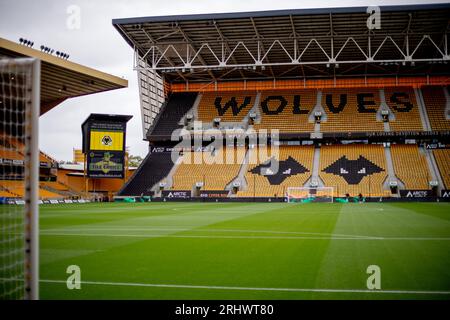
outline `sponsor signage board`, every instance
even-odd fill
[[[225,190],[211,190],[213,191],[205,190],[201,190],[200,193],[200,198],[227,198],[229,191]]]
[[[174,199],[187,199],[191,198],[191,191],[183,190],[163,190],[162,192],[162,196],[163,198]]]
[[[442,143],[438,142],[440,143],[426,143],[424,144],[426,149],[430,150],[441,149],[446,149],[450,147],[449,145]]]
[[[431,197],[432,195],[431,190],[400,190],[400,196],[406,198],[424,198]]]
[[[450,190],[441,190],[441,197],[446,198],[450,198]]]
[[[88,176],[92,178],[123,178],[125,169],[124,162],[125,161],[123,152],[111,151],[90,151],[87,156],[87,160]]]

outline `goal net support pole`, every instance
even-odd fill
[[[0,213],[0,280],[0,300],[7,299],[22,299],[35,300],[39,299],[39,168],[38,124],[40,112],[40,90],[41,64],[39,60],[30,58],[9,59],[0,59],[0,144],[1,152],[0,171],[2,183],[0,187],[1,196]]]
[[[40,82],[41,66],[40,61],[33,59],[32,63],[31,88],[32,86],[31,101],[27,100],[25,120],[25,145],[26,149],[25,162],[25,254],[25,299],[32,300],[39,300],[39,205],[38,201],[39,197],[39,143],[38,139],[39,131],[38,126],[40,111]]]

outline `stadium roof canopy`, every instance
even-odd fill
[[[114,121],[121,122],[127,122],[133,118],[133,116],[129,115],[108,114],[103,114],[91,113],[82,124],[82,128],[83,127],[89,122],[93,121],[97,121],[116,122]]]
[[[0,38],[0,58],[5,57],[11,58],[28,57],[36,58],[41,60],[41,115],[45,113],[64,101],[69,98],[92,94],[127,87],[129,81],[67,60],[65,60],[57,57],[5,39]]]
[[[327,78],[353,76],[420,75],[430,75],[449,74],[450,64],[448,34],[450,30],[450,4],[429,4],[425,5],[391,6],[380,7],[381,29],[368,29],[368,7],[360,7],[292,10],[148,17],[113,19],[113,25],[135,51],[134,67],[138,70],[156,70],[170,82],[203,81],[214,81],[236,79],[270,79],[274,78],[321,77]]]

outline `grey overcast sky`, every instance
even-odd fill
[[[147,143],[143,141],[136,72],[132,71],[132,50],[112,26],[111,19],[141,16],[174,15],[201,13],[208,13],[310,8],[431,3],[443,3],[448,1],[430,0],[414,1],[395,0],[387,1],[353,0],[229,0],[214,1],[207,0],[90,0],[0,0],[0,37],[15,41],[22,37],[34,41],[36,49],[42,44],[70,54],[70,60],[117,76],[126,78],[129,82],[129,88],[79,98],[69,99],[40,118],[40,149],[58,160],[72,160],[72,148],[81,148],[81,124],[90,113],[112,113],[129,114],[134,116],[128,125],[127,145],[130,149],[131,154],[144,156],[147,152]],[[81,10],[81,23],[79,29],[72,30],[68,28],[66,23],[69,16],[67,10],[70,5],[77,5]]]

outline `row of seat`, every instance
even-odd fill
[[[0,134],[0,159],[2,159],[2,178],[6,180],[0,180],[0,197],[10,197],[12,198],[23,197],[25,193],[25,188],[24,181],[19,179],[23,178],[23,170],[4,161],[5,160],[25,160],[25,146],[22,140],[17,137],[1,133]],[[64,196],[58,192],[62,193],[70,190],[66,186],[58,182],[40,182],[39,195],[39,199],[58,199]],[[53,160],[48,158],[46,155],[41,152],[39,154],[39,161],[48,165],[49,167]]]
[[[427,111],[432,130],[441,131],[446,131],[450,130],[450,121],[445,114],[447,102],[445,95],[445,91],[449,92],[447,87],[437,86],[427,86],[422,88],[422,92],[424,101]]]
[[[0,133],[0,159],[19,160],[24,160],[25,156],[25,146],[23,142],[19,139],[10,135]],[[50,164],[53,161],[44,154],[41,151],[39,154],[39,161]]]
[[[415,189],[419,190],[424,189],[428,189],[431,176],[429,172],[425,154],[421,153],[417,146],[413,145],[392,145],[391,150],[392,158],[395,172],[397,176],[405,185],[407,189]]]
[[[437,150],[434,150],[433,152],[440,171],[440,174],[442,178],[446,188],[448,191],[450,188],[450,149],[441,149]]]
[[[185,152],[180,160],[181,162],[178,166],[173,178],[173,184],[172,188],[175,190],[192,190],[195,184],[199,182],[203,183],[203,188],[209,190],[224,190],[227,185],[231,183],[234,178],[238,175],[240,168],[245,156],[245,148],[241,148],[219,149],[214,151],[196,152]]]
[[[14,197],[12,198],[20,197],[24,197],[25,193],[25,188],[24,181],[18,180],[0,180],[0,197]],[[39,195],[38,195],[40,199],[59,199],[64,197],[61,194],[44,189],[44,187],[55,187],[54,190],[57,191],[68,191],[68,188],[61,184],[57,182],[40,182]]]
[[[173,131],[182,127],[179,123],[182,118],[192,107],[194,103],[197,96],[195,93],[175,93],[172,94],[163,110],[154,126],[152,126],[147,134],[151,139],[156,139],[164,137],[170,137]]]

